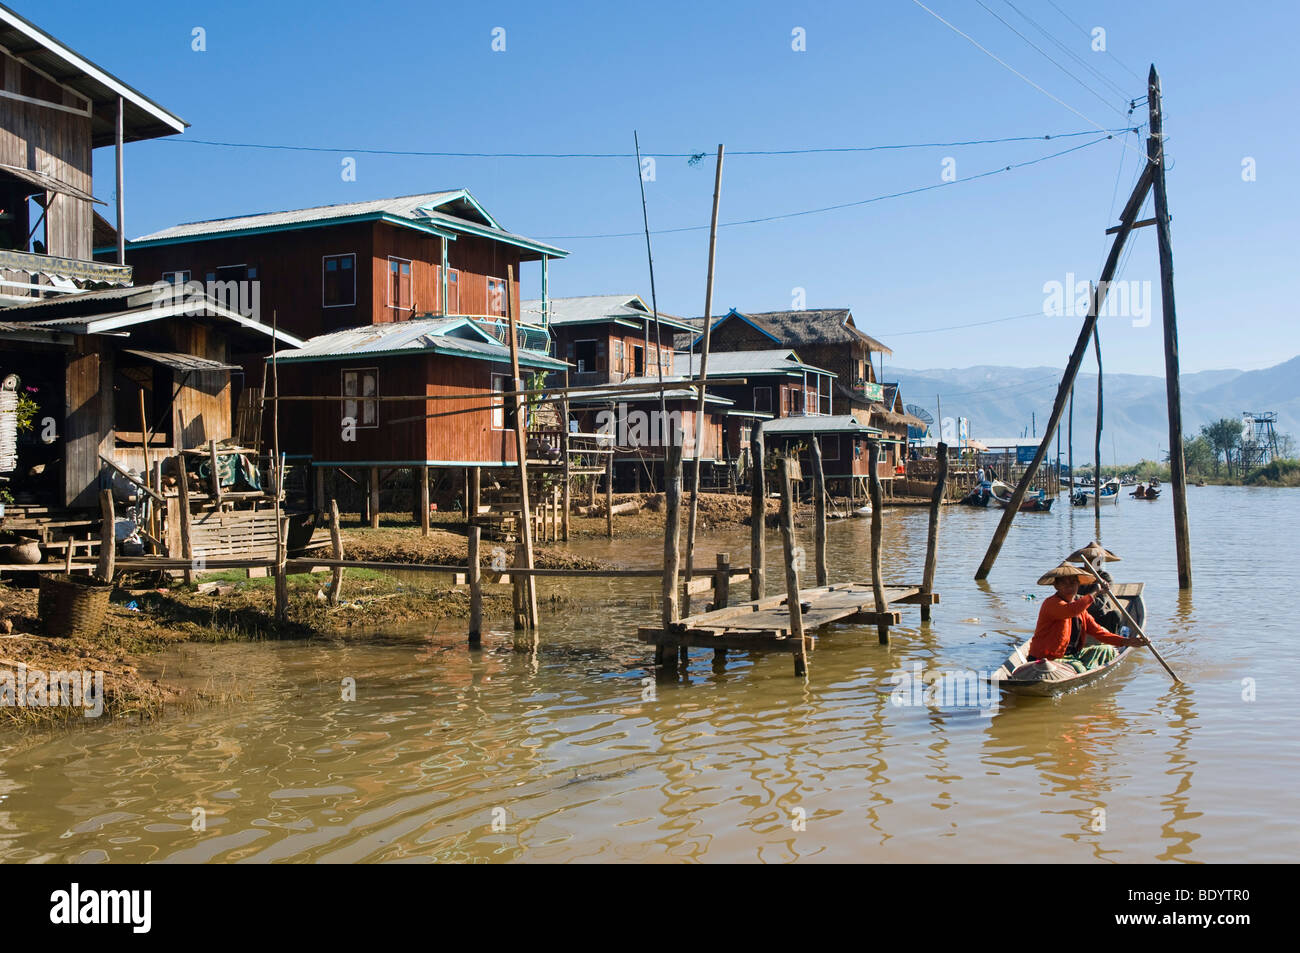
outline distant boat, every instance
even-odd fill
[[[1044,490],[1040,489],[1034,492],[1027,493],[1019,507],[1019,512],[1049,512],[1056,499],[1047,497]],[[990,490],[990,496],[1003,510],[1009,506],[1015,489],[999,481],[994,481]]]
[[[872,506],[868,503],[853,510],[853,516],[858,517],[868,517],[872,515]]]
[[[1116,505],[1119,500],[1121,485],[1118,479],[1113,478],[1101,486],[1100,501],[1102,505]],[[1071,501],[1074,506],[1087,506],[1092,505],[1094,491],[1092,487],[1077,489]]]

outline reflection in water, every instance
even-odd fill
[[[807,681],[792,677],[789,656],[731,652],[723,669],[698,648],[678,678],[646,683],[652,649],[635,641],[636,627],[657,617],[657,579],[545,581],[544,592],[572,600],[544,610],[537,651],[517,652],[508,626],[484,633],[482,650],[470,652],[456,623],[397,631],[381,643],[182,646],[157,664],[200,685],[237,676],[241,701],[136,727],[120,725],[5,742],[0,775],[0,859],[7,861],[477,861],[848,860],[1151,861],[1296,860],[1300,853],[1290,821],[1289,774],[1298,754],[1288,693],[1300,667],[1285,629],[1238,583],[1242,573],[1294,562],[1293,544],[1268,528],[1300,518],[1300,493],[1198,488],[1190,500],[1197,590],[1178,593],[1169,515],[1161,505],[1118,506],[1102,514],[1106,545],[1123,556],[1115,578],[1147,581],[1148,631],[1187,685],[1175,688],[1155,660],[1140,654],[1103,681],[1058,699],[1004,697],[991,717],[975,708],[892,703],[891,688],[900,672],[990,671],[1035,624],[1041,571],[1097,535],[1091,512],[1024,514],[1013,526],[989,583],[971,579],[999,514],[953,507],[944,515],[936,587],[943,597],[928,625],[907,612],[889,647],[877,645],[874,629],[849,625],[819,633]],[[919,580],[926,543],[924,510],[886,510],[884,572],[887,583]],[[869,523],[832,523],[827,538],[833,582],[865,575]],[[639,566],[662,558],[661,540],[583,541],[583,553]],[[705,565],[722,549],[748,564],[747,528],[702,534],[695,561]],[[779,565],[779,535],[769,534],[769,566]],[[1217,555],[1228,549],[1241,555],[1230,570]],[[355,679],[356,700],[343,700],[346,678]]]

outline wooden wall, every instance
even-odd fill
[[[379,402],[376,428],[356,427],[354,440],[344,440],[343,407],[337,402],[286,403],[282,415],[282,446],[286,440],[285,421],[310,416],[311,453],[316,462],[397,465],[452,463],[498,466],[510,464],[517,460],[513,430],[494,429],[490,398],[468,398],[461,400]],[[437,355],[419,355],[282,365],[281,370],[281,394],[340,395],[344,369],[378,368],[377,387],[379,396],[431,395],[490,392],[494,373],[509,376],[509,365]],[[392,421],[433,412],[444,416],[401,423]]]
[[[22,168],[46,172],[61,181],[92,194],[91,120],[89,115],[82,116],[36,104],[0,97],[0,162]],[[53,197],[47,217],[48,229],[47,255],[88,260],[92,259],[92,203],[60,193]],[[0,51],[0,73],[4,90],[74,108],[84,108],[87,103]]]

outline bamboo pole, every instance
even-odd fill
[[[696,412],[692,427],[694,447],[690,504],[687,533],[685,581],[689,584],[693,576],[693,556],[697,526],[701,468],[704,439],[707,388],[705,384],[710,349],[711,329],[711,318],[721,177],[723,164],[724,148],[720,143],[717,151],[708,256],[705,303],[703,322],[703,336]],[[685,612],[690,613],[690,589],[688,584],[685,597]]]
[[[828,578],[826,544],[826,494],[822,452],[819,438],[813,433],[811,441],[811,452],[813,469],[814,521],[814,547],[816,584],[819,588],[828,585]]]
[[[1069,487],[1070,505],[1073,505],[1074,489],[1075,485],[1073,447],[1073,425],[1074,389],[1071,385],[1069,397],[1068,453],[1069,481]]]
[[[523,400],[516,397],[515,431],[517,459],[519,474],[523,556],[525,568],[534,568],[533,546],[527,465],[526,406]],[[514,287],[514,265],[510,263],[507,267],[507,284],[509,335],[509,347],[513,386],[517,391],[523,389],[523,383],[520,373],[517,326],[519,302]],[[526,623],[529,627],[536,627],[538,620],[537,600],[535,580],[530,575],[526,580],[523,596],[525,601]]]
[[[612,451],[607,457],[605,486],[606,506],[607,537],[613,539],[613,477],[614,471],[613,466],[614,454]]]
[[[115,508],[111,489],[100,490],[101,523],[100,550],[97,563],[96,574],[105,584],[112,584],[115,570]]]
[[[276,523],[275,614],[278,623],[287,622],[288,599],[286,565],[287,557],[286,522],[282,516],[283,482],[284,477],[279,435],[279,405],[278,400],[273,407],[273,445],[275,477],[275,495],[274,510]],[[273,309],[271,378],[274,394],[278,399],[278,312]],[[213,464],[215,470],[215,440],[212,444],[213,452]]]
[[[1100,457],[1103,422],[1103,375],[1102,358],[1098,323],[1093,324],[1093,341],[1098,373],[1094,455],[1094,497],[1093,504],[1095,521],[1100,519],[1101,494],[1101,462]],[[1090,297],[1095,298],[1097,289],[1094,287],[1090,289]]]
[[[975,576],[977,580],[986,579],[995,562],[1020,505],[1024,499],[1028,486],[1046,454],[1051,438],[1059,424],[1069,392],[1072,388],[1103,302],[1118,264],[1119,255],[1152,183],[1153,173],[1149,163],[1130,196],[1122,213],[1120,226],[1103,269],[1098,293],[1093,299],[1093,305],[1081,328],[1061,381],[1051,415],[1038,450],[1015,489]]]
[[[763,599],[765,591],[765,526],[766,488],[764,462],[764,438],[760,421],[753,429],[751,439],[751,567],[750,578],[751,600]]]
[[[565,399],[561,401],[562,435],[563,483],[562,506],[562,537],[565,542],[569,542],[570,528],[571,494],[571,473],[569,423],[569,401]],[[568,380],[568,370],[565,374],[566,387]]]
[[[665,449],[665,518],[664,563],[661,586],[662,618],[663,633],[666,639],[673,623],[679,619],[678,579],[681,553],[680,544],[680,506],[682,490],[682,447],[674,440]],[[655,648],[655,666],[671,666],[675,664],[676,654],[662,640]]]
[[[883,619],[888,607],[884,592],[881,563],[883,528],[883,505],[881,487],[878,471],[879,445],[877,440],[868,440],[869,492],[872,506],[871,523],[871,562],[872,584],[876,610],[879,619]],[[889,644],[888,624],[881,621],[877,624],[879,645]]]
[[[782,456],[778,461],[778,476],[781,496],[780,525],[782,539],[787,601],[790,623],[790,639],[797,640],[797,646],[794,650],[794,668],[796,676],[805,677],[807,673],[807,642],[804,635],[797,564],[796,543],[794,533],[794,503],[789,458]]]
[[[936,484],[931,498],[925,562],[922,586],[920,615],[923,622],[929,621],[931,617],[932,605],[929,598],[933,588],[937,557],[937,548],[942,506],[945,494],[949,465],[947,444],[940,442],[937,448],[937,465]]]
[[[420,481],[419,503],[421,512],[420,518],[421,534],[426,537],[430,534],[430,506],[429,467],[424,465],[415,469]]]
[[[368,511],[369,522],[372,529],[378,529],[380,524],[380,471],[378,467],[371,466],[369,470],[368,483]]]
[[[1174,291],[1174,279],[1163,144],[1163,120],[1160,77],[1153,64],[1149,72],[1149,118],[1148,161],[1155,169],[1153,185],[1158,248],[1160,262],[1171,478],[1173,486],[1173,508],[1179,589],[1189,589],[1192,584],[1189,528],[1186,501],[1186,477],[1183,438],[1177,322]]]
[[[470,609],[468,635],[468,642],[471,648],[478,647],[481,643],[482,613],[482,592],[480,558],[480,545],[481,527],[472,525],[468,531],[467,575],[470,594]]]

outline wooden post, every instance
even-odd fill
[[[275,570],[275,614],[277,622],[282,624],[287,622],[288,600],[287,577],[287,532],[288,520],[286,516],[281,516],[278,521],[277,528],[277,562]]]
[[[178,471],[178,500],[180,515],[180,527],[181,555],[190,565],[184,571],[183,580],[186,585],[191,585],[194,579],[193,568],[194,555],[192,543],[191,514],[189,497],[188,476],[183,452],[178,452],[176,459]]]
[[[559,541],[560,535],[561,514],[560,487],[552,486],[551,511],[552,522],[551,531],[551,541],[555,542]]]
[[[115,141],[116,203],[116,260],[119,265],[125,265],[124,194],[124,99],[120,94],[117,98]]]
[[[1098,294],[1093,296],[1090,311],[1082,326],[1066,367],[1042,441],[1034,457],[1014,490],[984,557],[975,575],[976,580],[987,579],[1031,481],[1047,452],[1051,438],[1059,424],[1069,392],[1073,385],[1110,284],[1118,264],[1120,253],[1146,196],[1151,187],[1153,176],[1152,168],[1149,163],[1135,187],[1122,213],[1120,226],[1102,271]]]
[[[1073,417],[1074,389],[1071,385],[1069,399],[1068,449],[1069,487],[1070,506],[1073,504],[1075,481],[1073,458]]]
[[[878,471],[879,446],[877,440],[868,440],[869,491],[872,506],[871,523],[871,536],[872,584],[877,613],[881,619],[888,607],[884,595],[881,560],[883,528],[882,495]],[[881,620],[878,624],[878,639],[880,644],[884,645],[889,643],[888,624]]]
[[[799,640],[794,651],[794,667],[796,676],[807,676],[807,644],[804,636],[798,574],[795,549],[794,524],[794,505],[789,458],[781,457],[778,461],[778,476],[781,486],[780,526],[782,537],[786,587],[790,624],[790,638]]]
[[[65,561],[64,570],[66,575],[70,575],[72,571],[72,567],[74,551],[74,538],[70,533],[66,540]]]
[[[515,396],[516,411],[515,416],[515,440],[520,483],[522,539],[524,566],[529,569],[534,568],[533,547],[527,463],[526,406],[522,397]],[[509,346],[513,387],[516,392],[524,390],[519,365],[517,324],[519,303],[514,286],[514,264],[508,264],[506,290],[508,300]],[[530,627],[537,625],[538,616],[535,578],[531,575],[524,577],[523,590],[527,623]]]
[[[766,503],[766,491],[764,461],[764,438],[760,421],[753,429],[751,439],[751,555],[750,580],[751,600],[764,599],[765,587],[765,548],[764,543]]]
[[[666,637],[673,623],[679,618],[678,581],[681,554],[680,543],[680,506],[682,490],[682,447],[675,441],[671,441],[665,449],[665,521],[664,566],[661,589],[662,601],[662,626]],[[671,666],[675,664],[676,656],[671,647],[661,643],[656,646],[655,661],[656,666]]]
[[[371,466],[369,470],[368,503],[370,527],[378,530],[380,522],[380,487],[379,483],[380,471],[378,467]]]
[[[611,451],[607,457],[606,482],[606,503],[607,525],[607,537],[613,539],[613,515],[612,511],[613,503],[613,476],[614,472],[613,463],[614,455],[612,445]]]
[[[330,499],[330,530],[332,553],[333,559],[341,561],[344,557],[344,549],[341,534],[340,518],[336,500]],[[330,606],[337,606],[341,596],[343,570],[342,566],[334,566],[331,573],[331,583],[328,595],[328,602]]]
[[[315,488],[314,508],[317,514],[324,515],[326,508],[325,467],[315,466],[314,482]]]
[[[687,530],[685,579],[688,584],[685,595],[685,612],[690,613],[691,596],[689,584],[693,577],[693,557],[697,527],[702,458],[706,423],[706,383],[711,334],[711,318],[721,178],[725,148],[720,143],[717,151],[707,269],[705,303],[697,404],[692,426],[693,458],[690,505]]]
[[[814,548],[816,583],[819,588],[828,585],[826,542],[826,492],[822,453],[818,436],[814,432],[811,436],[811,451],[813,472],[814,520]]]
[[[468,483],[468,492],[467,507],[469,514],[468,518],[471,523],[477,519],[481,502],[481,471],[479,467],[471,467],[467,469]]]
[[[467,576],[470,595],[470,607],[468,641],[471,648],[478,647],[481,643],[482,613],[482,592],[480,562],[480,544],[481,526],[470,526],[468,532]]]
[[[921,621],[930,621],[932,608],[929,598],[933,590],[941,509],[945,493],[949,466],[947,445],[941,441],[937,447],[937,465],[936,484],[931,498],[930,515],[927,538],[927,547],[921,592],[922,600],[920,608]]]
[[[716,558],[716,571],[714,577],[714,610],[728,607],[730,596],[730,553],[717,553]]]
[[[212,499],[218,504],[222,503],[222,496],[218,458],[215,438],[210,438],[209,443],[209,453],[211,473],[210,478]],[[280,477],[277,475],[277,490],[279,490]]]
[[[1189,589],[1192,584],[1189,529],[1186,502],[1186,479],[1182,425],[1179,358],[1172,253],[1165,174],[1165,158],[1163,150],[1163,123],[1160,78],[1153,64],[1149,72],[1149,109],[1150,131],[1148,142],[1148,164],[1154,166],[1155,212],[1161,279],[1171,481],[1173,488],[1173,506],[1179,589]]]
[[[106,583],[111,584],[114,576],[115,560],[115,513],[113,496],[110,489],[100,490],[101,518],[101,530],[100,549],[96,571],[97,576]]]
[[[531,577],[517,573],[512,573],[512,593],[513,625],[516,630],[525,630],[529,629],[527,603],[526,580]],[[527,559],[526,552],[522,541],[516,543],[512,566],[519,568],[526,567]],[[521,648],[520,644],[516,641],[516,648]]]
[[[562,444],[561,448],[563,472],[562,505],[561,517],[562,523],[562,538],[565,542],[569,542],[570,526],[571,493],[569,418],[569,404],[566,396],[561,405],[562,433]],[[568,373],[566,369],[565,374],[565,386],[568,387]]]
[[[421,534],[426,537],[430,534],[430,502],[429,479],[429,468],[426,464],[416,469],[420,483],[419,503],[421,512],[420,518]]]

